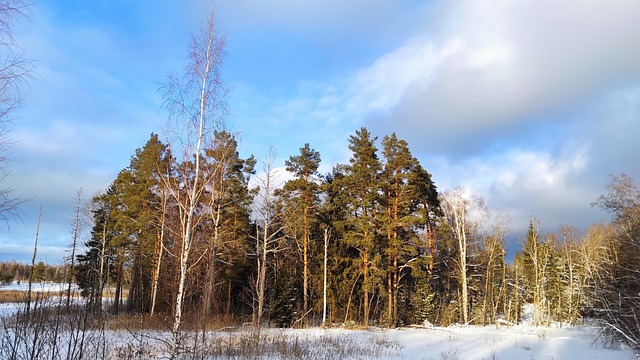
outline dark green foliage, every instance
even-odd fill
[[[277,327],[289,327],[292,323],[296,314],[295,308],[296,308],[298,290],[295,284],[296,282],[293,276],[284,270],[275,277],[269,293],[268,306],[268,314],[269,322]]]
[[[280,208],[284,225],[284,231],[295,243],[300,250],[302,280],[303,300],[303,310],[306,314],[309,308],[310,292],[309,286],[311,282],[310,264],[314,260],[310,255],[312,249],[317,254],[318,247],[314,245],[314,240],[319,239],[321,231],[318,225],[319,197],[320,188],[317,170],[320,163],[320,153],[310,148],[308,142],[300,151],[300,155],[292,156],[285,163],[287,171],[293,174],[294,178],[286,182],[276,194],[279,198]]]
[[[31,265],[23,264],[12,261],[7,262],[0,262],[0,284],[8,284],[15,281],[15,282],[28,281],[30,272]],[[61,282],[65,270],[64,266],[59,266],[47,264],[41,261],[36,264],[34,276],[34,281],[55,282]]]

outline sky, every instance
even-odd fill
[[[253,0],[185,1],[71,0],[39,0],[15,29],[16,41],[36,66],[34,77],[23,91],[24,105],[16,113],[11,138],[15,141],[7,167],[12,173],[1,185],[30,200],[22,208],[22,218],[0,228],[0,260],[31,261],[39,209],[42,205],[38,259],[52,263],[61,262],[71,241],[76,193],[81,189],[84,202],[106,188],[153,132],[162,134],[167,118],[159,89],[171,73],[180,72],[188,62],[189,37],[213,5],[219,30],[225,35],[227,53],[221,75],[229,88],[227,128],[240,134],[241,155],[263,157],[270,144],[278,151],[277,168],[307,142],[322,155],[321,173],[349,160],[348,137],[363,126],[380,138],[393,133],[406,141],[441,192],[460,186],[483,198],[493,218],[508,214],[512,252],[533,216],[543,232],[558,232],[560,225],[571,225],[583,231],[591,224],[606,222],[609,215],[590,205],[605,191],[611,175],[625,173],[640,182],[640,166],[638,162],[640,126],[640,2],[633,0],[494,0],[425,1],[415,0]]]

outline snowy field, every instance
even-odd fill
[[[254,339],[250,330],[208,332],[204,341],[199,337],[195,340],[193,349],[199,349],[194,353],[182,355],[182,359],[240,359],[244,358],[265,359],[359,359],[470,360],[508,359],[537,360],[549,359],[604,360],[636,360],[636,353],[619,345],[608,349],[603,346],[597,327],[550,328],[522,326],[496,327],[465,326],[461,327],[406,328],[391,330],[381,329],[359,330],[337,329],[264,329],[261,338],[260,356],[247,349],[254,346],[250,339]],[[110,330],[100,333],[90,331],[86,335],[85,357],[90,358],[117,359],[165,359],[169,354],[170,332],[129,328],[129,330]],[[62,335],[56,343],[68,343],[67,335]],[[187,339],[185,346],[189,349],[191,340]],[[59,353],[64,354],[67,346]]]
[[[250,357],[261,359],[365,359],[376,358],[381,359],[458,360],[521,359],[631,360],[637,359],[635,352],[616,342],[613,347],[608,341],[606,346],[598,328],[589,326],[573,327],[560,327],[557,323],[550,327],[536,327],[528,325],[527,319],[531,309],[525,306],[525,318],[522,325],[508,326],[467,326],[403,328],[391,330],[375,328],[367,330],[352,330],[340,328],[322,329],[263,329],[261,339],[262,344],[272,343],[271,347],[263,345],[261,355]],[[117,359],[122,358],[159,359],[166,358],[171,337],[168,331],[147,330],[138,328],[126,330],[87,331],[87,344],[98,344],[102,346],[87,346],[93,349],[93,358]],[[200,338],[193,348],[199,348],[201,352],[198,358],[209,359],[246,358],[245,348],[252,346],[253,332],[249,329],[234,331],[211,331],[206,334],[206,340]],[[0,305],[0,318],[8,320],[25,304],[7,303]],[[60,291],[66,289],[60,284],[35,284],[33,290],[38,291]],[[27,284],[0,286],[0,290],[25,290]],[[14,338],[9,327],[4,327],[3,341]],[[31,337],[28,329],[23,336]],[[32,343],[26,338],[25,344]],[[60,335],[63,340],[68,335]]]
[[[598,337],[599,329],[587,327],[577,328],[537,328],[525,326],[516,326],[497,329],[493,327],[471,327],[458,327],[423,329],[404,329],[383,332],[384,336],[399,343],[403,351],[395,358],[414,359],[576,359],[582,360],[593,359],[628,360],[636,359],[635,353],[629,350],[621,349],[604,349],[601,341]]]
[[[38,282],[34,282],[32,285],[32,292],[60,292],[67,291],[68,287],[68,284],[62,283]],[[19,291],[28,292],[28,282],[22,281],[21,283],[13,282],[9,284],[4,285],[0,285],[0,291]],[[79,288],[76,284],[72,284],[71,288],[73,292]]]
[[[574,328],[537,328],[525,326],[515,326],[503,328],[468,326],[467,327],[429,328],[408,328],[392,330],[378,329],[371,330],[315,329],[297,330],[293,329],[281,330],[272,329],[264,331],[264,335],[279,338],[286,338],[291,348],[283,354],[271,353],[257,358],[266,359],[292,359],[296,358],[319,359],[387,359],[444,360],[535,359],[618,360],[636,360],[636,353],[619,345],[617,349],[605,349],[598,337],[599,329],[590,327]],[[116,344],[119,353],[124,354],[125,343],[135,352],[143,347],[146,351],[146,358],[153,359],[164,358],[167,354],[156,339],[161,338],[168,340],[169,333],[148,334],[144,337],[136,336],[126,332],[113,332],[110,337]],[[248,334],[241,332],[220,332],[209,334],[207,342],[216,344],[224,348],[230,343],[236,343],[233,338],[241,338]],[[303,352],[292,351],[293,343],[299,344],[305,342],[309,344]],[[241,356],[223,356],[213,358],[244,358]],[[345,352],[338,347],[350,347],[352,351]],[[139,340],[141,347],[135,345]]]

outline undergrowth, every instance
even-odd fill
[[[13,360],[58,359],[166,359],[170,351],[171,335],[167,329],[168,319],[162,316],[155,317],[126,315],[110,316],[89,313],[84,307],[77,305],[66,307],[63,302],[54,302],[49,299],[32,304],[27,315],[26,307],[21,307],[14,313],[0,317],[0,358]],[[328,331],[310,332],[298,332],[294,330],[264,329],[260,333],[251,329],[236,329],[226,321],[217,321],[188,328],[181,332],[180,359],[333,359],[366,359],[400,355],[402,349],[398,343],[375,333],[363,332],[362,336],[346,336]]]

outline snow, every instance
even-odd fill
[[[504,324],[489,326],[461,326],[439,327],[428,324],[424,326],[389,330],[380,328],[360,329],[331,328],[291,329],[263,329],[264,336],[286,342],[289,349],[305,342],[303,357],[314,359],[331,359],[335,358],[362,359],[374,358],[391,360],[402,359],[429,360],[433,359],[448,360],[531,359],[636,360],[635,352],[619,344],[613,349],[604,347],[599,328],[592,326],[571,327],[554,324],[550,327],[536,327],[525,321],[519,325]],[[141,351],[149,359],[164,358],[168,353],[167,345],[172,335],[167,331],[140,329],[128,330],[109,330],[104,333],[92,332],[94,337],[103,335],[107,348],[95,349],[119,358],[133,352]],[[212,331],[207,334],[206,345],[230,347],[247,345],[246,339],[251,338],[251,329],[241,329]],[[23,304],[0,304],[0,319],[15,314]],[[42,291],[60,291],[60,284],[40,285],[33,287]],[[272,353],[258,359],[283,359],[292,357]],[[14,284],[1,289],[20,290],[24,284]],[[4,333],[5,339],[10,339],[11,335]],[[526,309],[525,314],[530,313],[532,309]],[[350,348],[348,352],[343,352],[343,348]]]
[[[484,327],[474,326],[458,327],[422,329],[402,329],[384,332],[387,337],[398,342],[403,348],[400,358],[407,359],[576,359],[584,360],[593,359],[627,360],[636,358],[634,352],[627,349],[605,349],[599,339],[599,329],[592,327],[551,328],[523,326],[499,327],[491,326]]]
[[[637,359],[634,352],[625,348],[611,349],[604,348],[599,337],[599,329],[595,327],[536,327],[519,325],[510,327],[480,326],[468,326],[417,328],[402,328],[394,330],[377,329],[371,330],[320,329],[298,330],[285,330],[286,336],[313,337],[326,336],[351,337],[357,343],[370,345],[381,343],[393,344],[387,349],[382,351],[376,358],[385,359],[439,359],[443,360],[526,359],[572,359],[587,360],[591,359],[626,360]]]
[[[14,314],[20,309],[24,306],[22,303],[0,303],[0,318],[2,318],[13,315]]]
[[[293,349],[295,344],[308,342],[311,350],[303,353],[303,357],[313,359],[331,359],[335,358],[356,359],[367,359],[372,358],[392,360],[401,359],[429,360],[433,359],[448,360],[528,359],[631,360],[636,359],[635,353],[628,349],[605,349],[598,340],[598,329],[590,327],[558,328],[537,328],[526,326],[514,326],[506,328],[466,326],[443,328],[405,328],[393,330],[376,329],[366,330],[326,329],[289,329],[285,330],[273,329],[264,329],[262,335],[285,339]],[[145,353],[144,357],[150,359],[163,358],[168,355],[167,341],[170,341],[170,332],[147,331],[139,329],[133,332],[114,330],[106,331],[107,354]],[[210,332],[207,337],[207,344],[217,344],[248,344],[233,339],[250,336],[248,331]],[[258,359],[278,359],[293,358],[291,353],[283,356],[270,351],[269,355],[258,357]],[[346,352],[339,346],[352,349]]]
[[[58,292],[67,291],[69,285],[65,283],[37,282],[36,282],[32,284],[32,292]],[[0,291],[21,291],[28,292],[28,281],[14,282],[4,285],[0,285]],[[78,286],[76,284],[72,284],[72,291],[78,290]]]
[[[460,326],[444,328],[404,328],[393,330],[380,329],[360,330],[334,329],[264,329],[262,335],[286,338],[290,343],[307,341],[317,347],[311,353],[304,356],[313,359],[333,359],[338,355],[330,349],[337,342],[343,345],[355,347],[355,351],[346,356],[341,352],[340,358],[355,359],[367,359],[372,358],[392,360],[401,359],[429,360],[433,359],[448,360],[531,359],[628,360],[636,359],[635,353],[627,348],[606,349],[598,339],[599,330],[594,327],[548,328],[524,326],[515,326],[499,328],[492,326]],[[162,357],[167,352],[159,342],[153,342],[152,338],[169,340],[169,333],[146,334],[144,348],[150,358]],[[241,337],[248,334],[244,331],[222,332],[209,333],[208,342],[223,342],[235,337]],[[122,344],[135,344],[139,336],[129,337],[133,334],[115,331],[108,337],[119,344],[115,348],[122,348]],[[283,359],[292,357],[270,354],[262,359]]]

